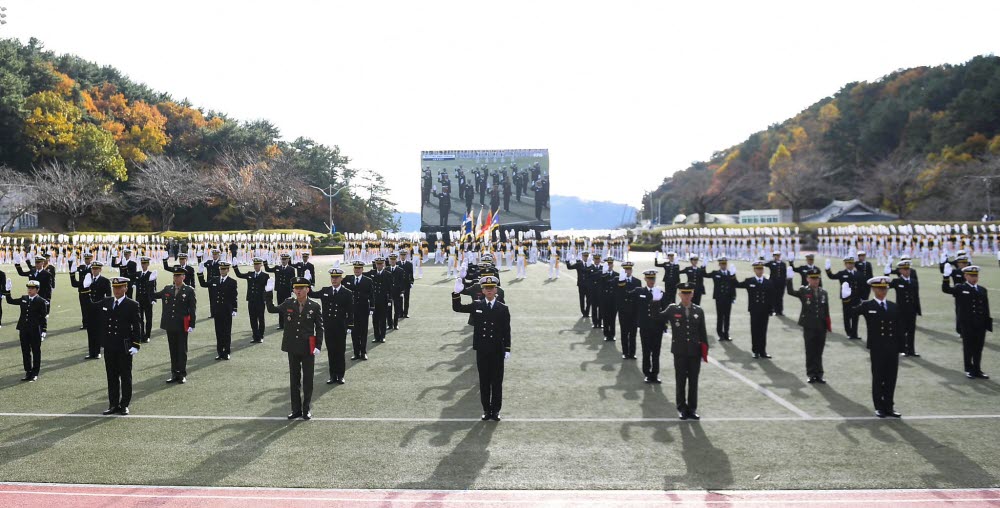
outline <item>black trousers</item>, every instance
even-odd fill
[[[677,290],[676,285],[669,285],[665,283],[663,299],[667,302],[668,305],[676,303],[676,298]]]
[[[403,291],[403,295],[402,314],[403,317],[408,317],[408,312],[410,300],[410,287],[406,287]]]
[[[344,322],[328,322],[324,324],[325,328],[324,332],[331,379],[343,379],[346,369],[345,358],[347,331]]]
[[[965,326],[961,334],[965,371],[974,374],[982,374],[981,361],[985,340],[985,329],[981,327]]]
[[[215,333],[216,334],[217,352],[218,356],[223,356],[231,354],[232,331],[232,313],[225,307],[221,306],[213,309]]]
[[[209,302],[213,302],[216,301],[216,297],[217,289],[216,287],[211,286],[208,288],[209,298]],[[209,318],[213,318],[218,315],[219,315],[214,307],[210,306],[210,314]]]
[[[399,319],[403,315],[404,296],[402,291],[394,291],[392,298],[392,314],[391,319],[393,328],[397,328]]]
[[[915,311],[900,311],[900,322],[904,345],[904,352],[908,354],[915,354],[915,329],[917,316]]]
[[[702,295],[703,295],[699,290],[695,290],[693,294],[692,301],[695,304],[700,306],[701,304]]]
[[[27,375],[32,376],[38,376],[40,369],[40,352],[41,338],[39,330],[20,330],[20,342],[24,369]]]
[[[485,413],[499,413],[502,405],[502,386],[504,370],[504,351],[494,351],[486,352],[477,350],[476,355],[480,386],[481,403]]]
[[[855,304],[851,303],[842,304],[845,333],[849,338],[858,337],[857,333],[858,323],[858,316],[851,316],[849,310]]]
[[[263,300],[252,300],[247,302],[248,304],[248,310],[253,340],[263,340],[265,326],[264,321],[264,314],[265,306]],[[281,322],[279,318],[279,323]]]
[[[448,211],[442,209],[441,212],[442,212],[439,218],[439,226],[447,226],[448,218]]]
[[[590,315],[590,300],[587,288],[584,286],[578,286],[578,291],[581,314],[586,317],[586,316]]]
[[[291,296],[291,291],[288,289],[276,289],[277,303],[279,304],[287,299]],[[280,315],[278,317],[278,329],[284,329],[284,321]]]
[[[313,387],[313,382],[315,362],[315,357],[311,354],[300,354],[288,352],[290,380],[290,389],[291,407],[293,412],[305,412],[310,410]]]
[[[697,406],[698,380],[701,364],[701,357],[674,354],[674,362],[676,389],[675,396],[677,403],[677,410],[682,413],[689,412],[696,412]]]
[[[662,342],[662,329],[644,327],[639,330],[642,347],[642,371],[644,376],[651,377],[657,376],[659,372],[659,361]]]
[[[138,299],[138,301],[140,312],[140,322],[142,333],[142,341],[146,342],[150,339],[153,322],[153,306],[152,302],[145,298]]]
[[[614,300],[603,295],[602,306],[602,321],[605,338],[614,338],[616,334],[616,323],[617,309]]]
[[[635,311],[620,311],[618,315],[619,324],[621,329],[622,339],[622,354],[628,358],[632,358],[636,356],[636,338],[638,323]]]
[[[785,293],[785,283],[783,279],[772,286],[772,311],[776,314],[783,314],[783,300]]]
[[[731,311],[732,307],[732,300],[727,298],[728,299],[716,300],[717,326],[717,334],[720,339],[728,339],[729,337]]]
[[[826,328],[804,328],[803,333],[805,352],[805,361],[807,377],[812,378],[822,378],[824,374],[822,359],[823,352],[825,348],[826,336]]]
[[[129,406],[132,395],[132,357],[127,350],[117,350],[111,351],[105,349],[104,359],[108,385],[109,408],[119,407],[123,408]]]
[[[887,412],[893,410],[894,404],[894,394],[898,370],[898,353],[894,351],[890,352],[870,351],[872,378],[872,396],[875,409]]]
[[[101,317],[99,312],[95,312],[90,309],[88,303],[88,311],[89,315],[87,320],[87,324],[88,356],[95,357],[101,353],[102,321]]]
[[[601,296],[600,292],[592,289],[588,290],[590,304],[592,325],[596,327],[603,325],[602,321],[601,302]]]
[[[186,376],[187,349],[188,343],[188,334],[186,331],[178,332],[167,331],[168,345],[171,367],[171,372],[175,378]]]
[[[365,305],[354,308],[354,325],[351,331],[352,343],[354,356],[359,357],[367,353],[367,338],[369,327],[369,308]]]
[[[86,327],[88,323],[90,310],[90,299],[89,294],[80,294],[78,295],[81,312],[81,322],[82,326]]]
[[[752,348],[752,352],[756,354],[762,354],[766,353],[767,330],[770,313],[766,311],[750,311],[750,321]]]
[[[382,302],[376,301],[373,316],[374,338],[377,340],[381,340],[385,338],[389,313],[390,311],[389,303],[385,301]]]

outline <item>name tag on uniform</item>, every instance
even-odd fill
[[[103,307],[102,310],[107,311],[108,309],[109,308]]]
[[[876,314],[878,312],[874,310],[869,310],[868,313],[872,314]]]
[[[639,295],[639,298],[646,298],[646,295]]]
[[[752,285],[751,283],[748,287],[753,288],[757,286],[753,284]]]
[[[970,292],[968,291],[962,291],[962,294],[970,294]]]
[[[482,313],[484,312],[480,309],[476,309],[476,313]]]

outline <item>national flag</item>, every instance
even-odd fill
[[[485,222],[480,230],[479,229],[478,238],[482,238],[491,229],[492,219],[492,209],[488,214]]]
[[[473,214],[470,209],[465,217],[464,217],[462,225],[462,240],[464,241],[472,237],[473,231],[473,217],[472,219]]]
[[[477,237],[480,233],[482,224],[482,214],[483,208],[482,210],[482,206],[480,212],[477,217],[475,227],[473,231],[470,235],[470,237]],[[471,238],[469,240],[473,239],[475,238]]]
[[[491,229],[495,230],[499,228],[500,224],[499,215],[500,217],[500,210],[497,210],[496,214],[492,216],[492,220]]]

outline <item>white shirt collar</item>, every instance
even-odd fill
[[[122,297],[115,300],[115,306],[120,305],[121,303],[125,298],[124,294]]]

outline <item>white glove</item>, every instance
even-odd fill
[[[270,292],[274,290],[274,279],[269,278],[267,282],[265,284],[265,289],[264,287],[265,292]]]
[[[511,358],[511,353],[509,352],[505,352],[504,356],[504,360],[509,360],[510,356]]]
[[[308,280],[312,281],[312,275],[310,270],[305,270],[304,274],[304,278],[305,278]]]
[[[134,356],[137,352],[138,354],[138,349],[134,347],[133,347],[128,350],[128,351],[131,356]]]
[[[233,311],[232,314],[233,318],[234,317],[237,315],[237,311]]]
[[[852,293],[850,285],[848,282],[843,282],[841,286],[841,297],[842,299],[846,299],[850,297]]]
[[[22,255],[19,252],[14,255],[14,264],[21,264],[23,261]]]
[[[89,288],[91,286],[92,282],[92,275],[88,273],[85,277],[83,284],[84,289],[85,288]]]
[[[884,268],[884,275],[890,275],[891,271],[891,263],[887,263]]]
[[[312,353],[314,357],[320,353],[320,349],[315,347]]]
[[[662,299],[663,293],[662,289],[658,287],[654,287],[652,291],[653,293],[653,301],[659,301]]]
[[[198,266],[198,272],[199,274],[203,274],[205,270],[204,265],[204,263],[199,263]]]
[[[940,257],[940,263],[946,263],[947,261],[947,255],[946,253],[942,253]]]
[[[151,271],[149,280],[152,281],[156,281],[157,279],[157,274],[158,272],[154,270],[155,271]]]
[[[950,277],[953,272],[953,267],[950,263],[946,263],[944,266],[943,273],[944,277]]]
[[[456,293],[460,293],[464,290],[464,286],[463,282],[461,278],[457,278],[455,282],[454,288],[454,292]]]
[[[40,337],[44,340],[46,338],[47,334],[47,332],[41,332]]]
[[[601,268],[602,274],[606,274],[608,272],[608,268],[606,264],[602,264],[602,266]]]
[[[192,327],[188,327],[187,329],[187,333],[191,334],[194,330],[194,328]]]
[[[460,275],[459,279],[463,279],[466,277],[467,271],[467,264],[463,264],[459,274]]]
[[[790,266],[786,268],[786,278],[789,279],[793,279],[795,273],[792,267],[791,268]]]
[[[831,260],[830,259],[826,259],[825,265],[825,269],[828,270],[830,270],[832,266]]]
[[[790,262],[795,260],[794,252],[792,251],[788,251],[787,256],[787,260]]]
[[[5,291],[10,292],[12,288],[12,280],[8,278],[6,281],[5,290]]]
[[[626,279],[626,273],[624,271],[620,272],[618,279],[620,282],[624,282]]]

